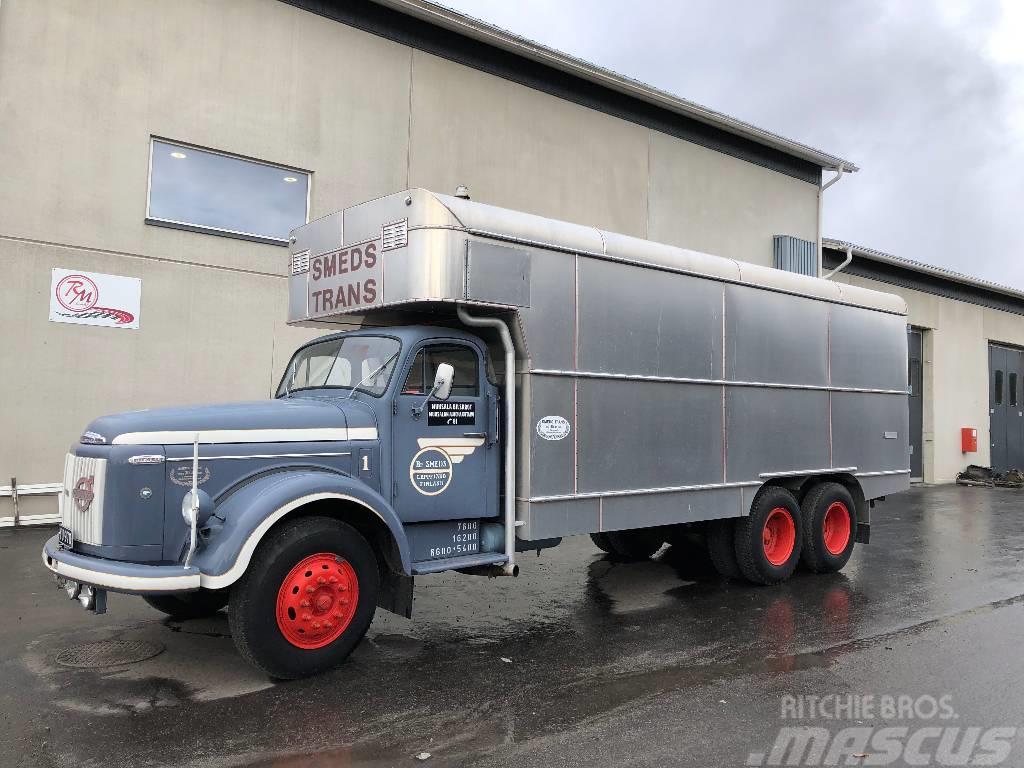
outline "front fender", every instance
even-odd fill
[[[337,499],[360,504],[381,519],[388,527],[397,545],[403,570],[407,574],[411,574],[411,561],[407,539],[399,517],[384,498],[364,484],[348,476],[307,469],[280,472],[254,480],[232,494],[217,506],[214,515],[225,521],[197,553],[193,561],[200,571],[202,587],[213,589],[223,588],[235,582],[245,571],[258,544],[273,525],[290,512],[311,502],[327,499]]]

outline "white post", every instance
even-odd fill
[[[190,526],[190,546],[185,561],[185,566],[189,567],[197,546],[197,529],[200,506],[198,494],[199,439],[199,432],[195,433],[192,467],[192,486],[188,522]]]

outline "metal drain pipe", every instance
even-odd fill
[[[505,322],[498,318],[488,317],[475,317],[469,314],[462,305],[457,305],[457,313],[460,321],[470,327],[486,327],[496,329],[501,337],[505,355],[505,385],[504,389],[505,437],[504,471],[505,477],[504,515],[505,553],[507,560],[502,569],[505,575],[517,575],[518,568],[515,564],[515,538],[516,518],[515,505],[516,437],[515,424],[515,349],[511,334]]]
[[[846,251],[846,257],[844,261],[826,274],[821,276],[824,279],[830,279],[843,270],[853,261],[853,246],[847,246]]]
[[[822,184],[819,181],[818,199],[817,232],[817,247],[818,275],[821,275],[823,259],[822,228],[823,206],[823,195],[826,190],[841,179],[845,171],[845,164],[841,162],[836,169],[836,175],[826,183]]]

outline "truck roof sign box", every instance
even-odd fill
[[[531,246],[668,272],[749,285],[774,291],[904,315],[907,305],[897,296],[728,259],[414,188],[342,210],[298,228],[292,232],[289,322],[340,319],[345,315],[363,314],[369,309],[433,303],[473,302],[508,308],[529,306]],[[551,298],[568,302],[573,298],[562,291],[570,286],[559,281]],[[506,248],[493,249],[500,241]]]

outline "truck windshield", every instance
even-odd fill
[[[377,397],[383,394],[387,387],[400,351],[400,342],[391,338],[366,336],[353,336],[319,343],[307,346],[295,353],[277,391],[278,398],[300,390],[318,388],[356,389]]]

